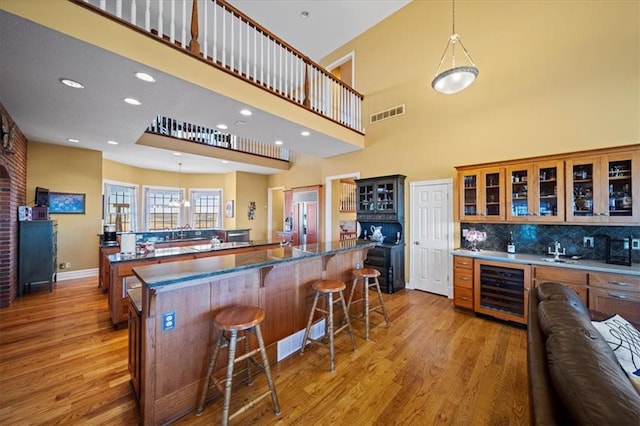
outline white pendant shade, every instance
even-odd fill
[[[478,76],[479,72],[467,50],[455,30],[455,0],[452,0],[452,33],[448,39],[447,44],[440,60],[439,65],[431,85],[434,90],[443,94],[454,94],[463,90],[473,83]],[[470,65],[460,66],[456,66],[456,44],[458,44],[462,50],[466,59]],[[446,58],[450,47],[451,49],[451,68],[440,72],[442,66]]]
[[[453,94],[462,91],[474,82],[479,72],[476,67],[466,66],[460,66],[444,71],[436,76],[432,82],[433,89],[444,94]]]

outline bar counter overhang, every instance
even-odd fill
[[[368,251],[376,243],[362,240],[346,240],[267,250],[134,268],[134,273],[142,283],[138,338],[130,327],[130,353],[137,354],[131,362],[139,369],[139,378],[132,371],[132,381],[138,380],[142,423],[146,425],[164,424],[183,416],[195,409],[207,368],[214,336],[213,317],[223,308],[242,304],[259,306],[266,312],[262,329],[265,345],[269,346],[270,363],[275,363],[275,343],[305,328],[314,295],[312,283],[320,279],[335,279],[344,281],[348,286],[352,279],[351,271],[358,263],[362,265]],[[213,388],[208,395],[208,400],[218,393]]]

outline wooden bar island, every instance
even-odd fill
[[[275,362],[275,343],[305,328],[314,295],[312,283],[320,279],[337,279],[349,284],[352,279],[351,271],[358,263],[362,265],[369,249],[374,246],[374,242],[361,240],[346,240],[272,249],[171,263],[137,267],[132,270],[143,284],[136,294],[130,292],[129,362],[135,394],[139,398],[141,419],[144,425],[164,424],[183,416],[195,409],[206,372],[214,335],[213,318],[223,308],[243,304],[260,306],[265,312],[262,333],[268,349],[270,362]],[[208,397],[218,394],[214,387]]]

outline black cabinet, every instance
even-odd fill
[[[25,221],[19,222],[18,283],[18,295],[22,295],[27,288],[30,289],[32,284],[49,284],[49,290],[52,291],[53,283],[56,279],[57,267],[57,225],[54,221],[48,220],[46,221]]]
[[[380,177],[361,179],[356,180],[356,186],[357,201],[356,206],[357,220],[361,222],[399,222],[404,224],[404,181],[406,177],[402,175],[392,175]]]
[[[396,244],[382,244],[370,249],[364,262],[366,267],[375,269],[379,271],[381,275],[378,279],[381,287],[382,291],[390,294],[405,288],[404,265],[404,244],[394,245]]]

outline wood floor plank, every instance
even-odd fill
[[[371,341],[364,341],[364,323],[353,321],[358,348],[354,353],[347,335],[343,332],[336,337],[336,372],[329,372],[328,348],[313,345],[303,355],[294,354],[271,368],[282,411],[279,417],[273,414],[271,400],[267,398],[234,420],[231,424],[290,425],[440,425],[514,425],[527,424],[529,417],[526,364],[526,331],[520,327],[454,310],[450,299],[418,291],[405,290],[392,295],[383,295],[392,325],[386,329],[382,315],[372,314]],[[58,282],[53,292],[35,291],[16,300],[11,306],[0,311],[0,424],[5,425],[137,425],[140,420],[130,385],[127,360],[128,330],[113,330],[107,310],[107,296],[98,289],[96,278]],[[206,403],[204,414],[198,418],[193,412],[175,421],[175,425],[219,424],[221,413],[221,397]],[[234,391],[232,401],[236,406],[267,387],[264,375],[257,375],[254,386],[239,385]]]

